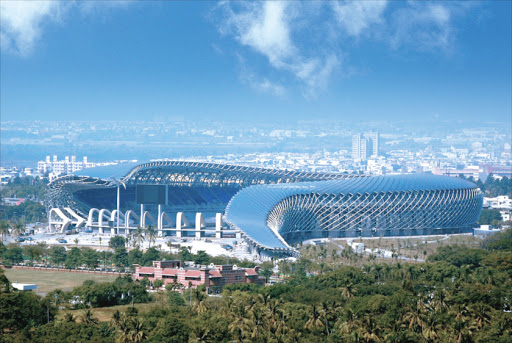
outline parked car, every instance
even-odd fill
[[[18,236],[15,240],[18,242],[20,242],[20,243],[25,241],[25,238],[19,237]]]
[[[61,243],[67,243],[67,240],[63,239],[59,239],[58,242]]]

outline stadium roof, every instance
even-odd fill
[[[312,194],[322,195],[327,194],[364,194],[397,192],[432,191],[470,189],[477,187],[474,183],[456,178],[444,176],[436,176],[425,174],[414,174],[410,175],[391,175],[334,180],[283,184],[272,184],[252,186],[241,190],[230,201],[226,209],[226,221],[241,230],[248,238],[261,247],[269,249],[292,249],[279,233],[267,225],[268,216],[274,207],[286,198],[293,195]]]
[[[76,176],[83,177],[85,176],[94,178],[98,178],[104,180],[118,180],[124,178],[132,169],[141,164],[140,162],[125,162],[111,165],[101,166],[90,168],[86,168],[72,173]]]

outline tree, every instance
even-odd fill
[[[308,310],[308,320],[305,324],[304,327],[310,331],[315,331],[324,328],[324,324],[322,320],[322,315],[321,310],[316,304],[312,304]]]
[[[40,243],[36,245],[27,245],[22,248],[24,254],[29,257],[30,262],[38,261],[45,252],[46,248],[47,247],[43,244]]]
[[[58,266],[59,266],[66,261],[66,257],[67,253],[65,248],[60,246],[52,246],[49,253],[51,261]]]
[[[147,228],[147,232],[149,243],[149,247],[151,247],[151,244],[155,242],[156,241],[157,231],[153,225],[149,225]]]
[[[12,232],[18,235],[20,235],[24,232],[25,228],[25,226],[21,221],[17,220],[13,220],[10,224]]]
[[[82,258],[80,249],[76,247],[72,247],[68,252],[66,256],[65,264],[66,268],[71,269],[78,268],[76,267],[81,266],[82,262]]]
[[[22,249],[18,246],[14,244],[9,244],[7,249],[4,253],[4,259],[11,262],[12,263],[19,263],[23,262],[23,260]]]
[[[194,257],[192,253],[191,252],[191,247],[180,247],[179,254],[178,252],[179,258],[183,261],[190,261],[194,259]]]
[[[177,343],[188,342],[191,329],[187,324],[185,320],[176,315],[172,315],[165,318],[160,319],[157,324],[150,337],[149,337],[151,341],[156,342],[162,342]]]
[[[263,276],[265,276],[265,280],[266,284],[268,282],[268,278],[272,275],[273,271],[272,272],[273,266],[271,262],[263,262],[261,267],[260,271]]]
[[[137,241],[137,245],[140,247],[142,243],[143,243],[145,238],[144,236],[144,232],[142,227],[138,226],[134,234],[134,237],[135,235]]]
[[[156,279],[155,281],[154,279],[153,285],[156,289],[157,287],[157,289],[162,287],[164,283],[165,282],[161,279]]]
[[[110,247],[115,250],[116,249],[119,247],[124,247],[126,243],[126,241],[124,237],[116,235],[117,236],[111,237],[109,243],[109,247]]]
[[[488,237],[483,241],[481,245],[484,249],[492,251],[502,250],[507,251],[512,251],[512,227],[503,231]]]
[[[129,251],[128,256],[129,263],[130,265],[137,264],[141,265],[143,260],[143,253],[139,250],[141,249],[136,248]]]
[[[199,250],[196,255],[194,259],[194,263],[202,265],[208,265],[210,261],[209,255],[204,251],[203,250]]]
[[[98,265],[98,254],[94,249],[88,248],[82,248],[82,261],[88,268],[93,269]]]
[[[491,225],[493,221],[493,220],[497,220],[501,222],[502,218],[500,213],[499,210],[493,209],[482,209],[481,215],[478,221],[479,225]]]
[[[118,267],[123,267],[127,266],[129,262],[128,259],[128,254],[124,245],[122,246],[117,247],[114,253],[113,260],[114,264]]]
[[[53,320],[57,310],[55,307],[45,304],[41,299],[41,297],[31,292],[25,292],[13,291],[0,293],[0,332],[5,332],[5,330],[15,330],[28,329],[32,327],[46,323],[49,320]]]
[[[158,250],[154,247],[152,247],[147,249],[142,258],[142,263],[145,267],[146,266],[152,265],[152,262],[160,259],[160,254]]]
[[[0,234],[2,238],[2,242],[9,233],[9,223],[5,220],[0,220]]]
[[[80,317],[81,322],[87,325],[96,325],[98,324],[98,320],[95,318],[91,309],[85,309]]]

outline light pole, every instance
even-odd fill
[[[116,222],[117,220],[116,227],[116,234],[119,234],[119,228],[120,210],[120,186],[123,185],[124,189],[126,189],[126,185],[125,184],[122,180],[118,179],[114,179],[114,180],[117,185],[117,203]],[[125,236],[127,231],[125,227]]]

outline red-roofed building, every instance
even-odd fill
[[[158,279],[162,279],[165,285],[171,283],[183,286],[178,288],[188,288],[189,286],[193,288],[204,284],[210,290],[217,290],[226,285],[251,283],[256,284],[264,284],[264,278],[260,278],[258,274],[259,267],[251,268],[239,268],[235,265],[218,265],[200,266],[199,268],[189,267],[191,268],[183,267],[182,261],[167,261],[153,261],[153,267],[141,267],[136,264],[134,279],[139,280],[146,278],[151,281]]]

